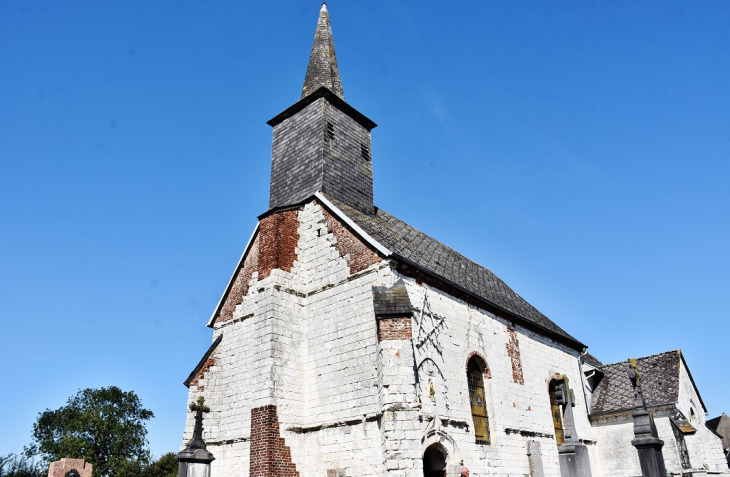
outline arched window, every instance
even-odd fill
[[[551,410],[552,417],[556,441],[558,446],[562,445],[564,442],[564,432],[562,420],[562,414],[560,406],[558,403],[556,395],[556,385],[560,384],[560,381],[552,380],[549,386],[549,391]]]
[[[467,365],[467,373],[471,411],[473,419],[476,441],[477,444],[489,445],[491,441],[490,437],[488,416],[485,395],[485,391],[483,375],[486,363],[482,364],[477,356],[473,356],[469,361]]]

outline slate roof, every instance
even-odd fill
[[[683,434],[694,434],[697,430],[687,419],[679,418],[671,416],[670,419],[671,423]]]
[[[730,426],[730,418],[724,412],[722,415],[715,418],[710,419],[706,421],[706,426],[710,429],[717,432],[721,422],[728,423],[725,425]]]
[[[676,402],[678,400],[680,365],[682,358],[680,349],[637,359],[638,369],[642,376],[642,389],[647,407]],[[628,361],[603,365],[599,368],[604,375],[593,394],[591,406],[591,414],[600,414],[624,411],[635,409],[633,388],[627,372]]]
[[[209,358],[221,342],[224,335],[221,332],[208,349],[198,364],[190,374],[183,384],[187,387],[189,387],[191,383],[198,373],[203,367]]]
[[[330,201],[369,235],[393,253],[395,257],[420,269],[525,321],[563,339],[579,350],[585,346],[536,309],[515,292],[493,273],[431,237],[382,210],[376,207],[373,215],[365,214],[325,195]]]
[[[724,414],[715,418],[709,419],[706,422],[706,426],[710,429],[716,431]]]
[[[723,444],[723,448],[727,449],[730,448],[730,418],[724,412],[722,415],[712,419],[706,420],[706,427],[722,439]]]
[[[414,310],[409,298],[404,280],[400,279],[391,287],[372,287],[374,309],[375,315],[381,316],[384,315],[410,315]]]
[[[593,355],[591,353],[587,353],[583,358],[583,362],[595,368],[599,368],[605,365]]]

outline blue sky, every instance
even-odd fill
[[[609,363],[681,347],[712,417],[730,409],[730,385],[723,372],[730,358],[726,344],[730,277],[730,2],[721,1],[466,1],[376,2],[332,0],[329,5],[346,100],[380,125],[372,132],[376,204],[494,271],[514,289]],[[0,0],[0,309],[5,385],[0,401],[4,413],[0,455],[28,445],[33,422],[40,411],[59,407],[80,388],[114,385],[136,392],[157,417],[148,425],[151,448],[156,455],[179,448],[185,416],[186,390],[182,383],[209,345],[212,333],[205,327],[257,219],[267,208],[271,131],[265,122],[299,99],[319,8],[316,1],[216,2],[190,1],[61,2]]]

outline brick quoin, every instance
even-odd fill
[[[244,297],[248,294],[250,282],[254,273],[258,268],[259,246],[259,235],[257,234],[245,259],[243,265],[236,273],[233,286],[227,296],[216,321],[220,323],[225,322],[232,319],[236,306],[242,303]]]
[[[298,477],[300,473],[296,470],[296,466],[292,461],[290,448],[285,443],[285,439],[280,437],[280,433],[277,408],[274,404],[252,409],[251,414],[250,470],[249,477]]]
[[[513,382],[519,384],[524,385],[524,380],[522,367],[518,340],[516,331],[508,328],[509,340],[506,346],[508,355],[511,359],[512,368]]]
[[[386,317],[378,318],[377,323],[378,341],[391,340],[412,340],[411,317],[407,316],[408,317]]]
[[[381,258],[366,245],[345,225],[344,225],[324,208],[322,208],[328,231],[334,235],[336,239],[334,246],[338,251],[341,257],[345,257],[351,274],[367,269],[368,267],[381,261]]]
[[[491,373],[490,369],[486,360],[482,354],[476,351],[470,353],[467,357],[465,367],[467,374],[468,372],[468,368],[469,362],[472,358],[476,356],[479,363],[483,369],[483,374],[486,379],[491,379]]]
[[[201,368],[193,380],[190,381],[189,386],[190,387],[199,385],[199,381],[204,378],[205,374],[208,372],[211,367],[215,365],[216,361],[214,357],[210,357]],[[205,388],[205,386],[199,386],[197,390],[202,392]]]
[[[299,228],[298,210],[289,210],[275,213],[264,218],[259,225],[258,274],[258,279],[262,280],[270,275],[272,269],[279,269],[290,272],[296,258],[296,249],[299,239],[298,226]]]

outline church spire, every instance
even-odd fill
[[[323,3],[320,12],[312,50],[304,82],[301,99],[312,93],[322,86],[326,87],[337,96],[344,100],[344,93],[338,69],[333,37],[327,8],[325,3]]]

